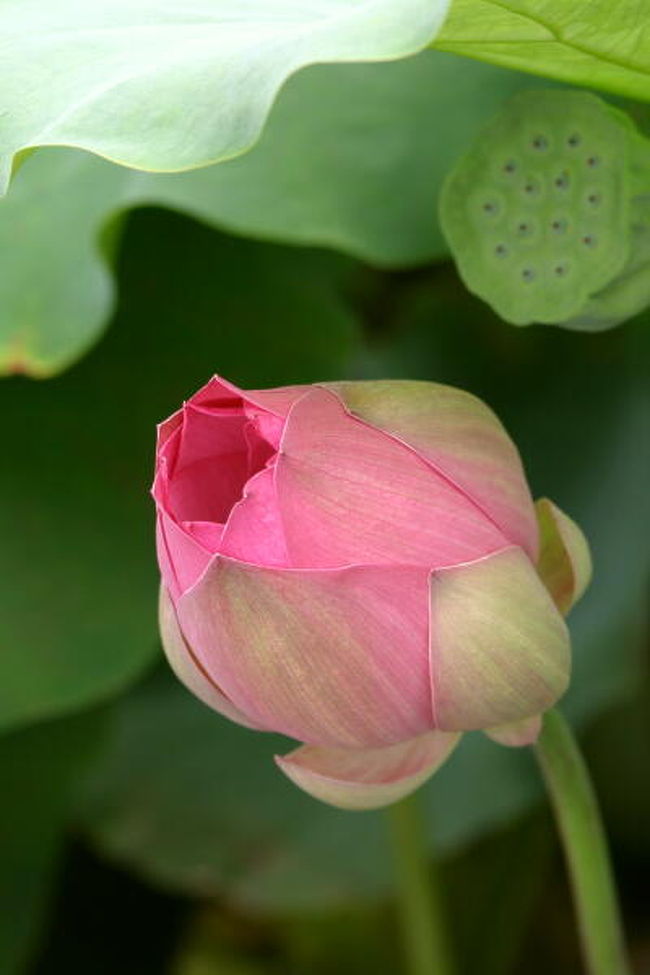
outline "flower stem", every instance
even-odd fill
[[[571,882],[585,960],[589,975],[629,975],[630,970],[626,961],[622,930],[613,878],[602,821],[587,769],[568,723],[558,711],[548,711],[544,718],[543,730],[534,749],[550,796],[563,845]]]
[[[442,908],[442,901],[436,875],[427,852],[424,823],[417,797],[411,796],[388,809],[392,837],[399,894],[399,904],[409,975],[452,975],[453,969]]]

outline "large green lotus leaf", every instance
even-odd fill
[[[381,60],[405,56],[427,45],[435,35],[447,10],[448,0],[297,0],[196,0],[190,5],[173,0],[5,0],[0,6],[0,73],[3,111],[0,132],[0,176],[6,182],[15,152],[38,145],[66,145],[82,147],[129,166],[156,171],[183,170],[231,157],[247,149],[257,138],[279,87],[297,69],[314,62]]]
[[[449,16],[434,44],[440,49],[575,84],[599,88],[629,97],[650,100],[650,25],[645,4],[636,0],[582,0],[576,3],[569,0],[453,0]]]
[[[340,375],[355,338],[354,320],[337,293],[346,261],[334,255],[288,249],[231,239],[170,214],[140,214],[123,254],[124,291],[116,325],[105,342],[81,366],[46,384],[19,378],[6,380],[0,388],[0,408],[4,417],[2,477],[0,481],[0,726],[41,718],[75,708],[116,691],[140,672],[155,651],[157,575],[153,545],[152,505],[148,496],[156,422],[172,412],[189,392],[218,370],[244,385],[280,384]]]
[[[113,280],[97,244],[102,229],[114,215],[146,202],[183,210],[206,222],[243,234],[295,243],[333,246],[374,263],[397,266],[420,263],[448,253],[437,220],[437,195],[446,172],[505,98],[531,81],[527,76],[438,52],[424,52],[417,57],[385,65],[347,65],[315,66],[294,76],[280,95],[257,147],[237,160],[183,174],[166,175],[133,172],[77,150],[49,149],[36,152],[22,164],[0,209],[0,372],[24,371],[39,376],[56,372],[80,356],[101,332],[113,300]]]
[[[36,727],[0,737],[0,778],[2,782],[2,802],[0,806],[0,969],[4,975],[17,975],[25,971],[25,963],[37,940],[70,813],[72,792],[101,741],[103,717],[100,713],[90,713],[44,724]]]

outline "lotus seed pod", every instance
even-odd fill
[[[612,327],[629,319],[650,305],[650,195],[636,197],[632,200],[630,247],[628,260],[616,276],[604,289],[593,296],[577,316],[561,324],[576,330],[599,331]],[[650,164],[646,172],[650,179]]]
[[[440,199],[441,223],[467,287],[490,304],[506,320],[514,324],[575,322],[578,328],[608,327],[617,316],[645,301],[644,285],[634,287],[632,296],[627,281],[622,290],[609,295],[605,289],[631,264],[635,196],[643,191],[644,175],[650,192],[649,146],[625,115],[592,94],[557,90],[525,92],[515,96],[448,176]],[[642,218],[641,236],[647,235],[650,224]]]

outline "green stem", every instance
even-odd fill
[[[629,975],[630,970],[626,962],[622,931],[615,889],[605,836],[596,799],[586,766],[568,724],[558,711],[549,711],[544,718],[543,728],[535,749],[537,759],[542,771],[554,810],[567,861],[587,969],[590,975]]]
[[[404,939],[408,962],[408,975],[452,975],[453,969],[443,916],[442,905],[437,878],[427,852],[424,822],[416,796],[411,796],[388,809],[392,837],[399,894],[399,905]]]

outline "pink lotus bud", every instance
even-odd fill
[[[566,690],[570,667],[569,639],[562,615],[583,590],[589,575],[588,547],[576,525],[547,500],[534,507],[516,449],[492,412],[471,394],[438,384],[398,381],[343,383],[244,392],[216,377],[159,428],[155,484],[158,556],[163,581],[160,613],[163,644],[176,675],[206,704],[246,726],[283,733],[304,744],[276,762],[293,781],[320,799],[347,808],[370,808],[390,803],[416,788],[446,759],[463,731],[481,729],[505,744],[527,744],[537,737],[540,715]]]

